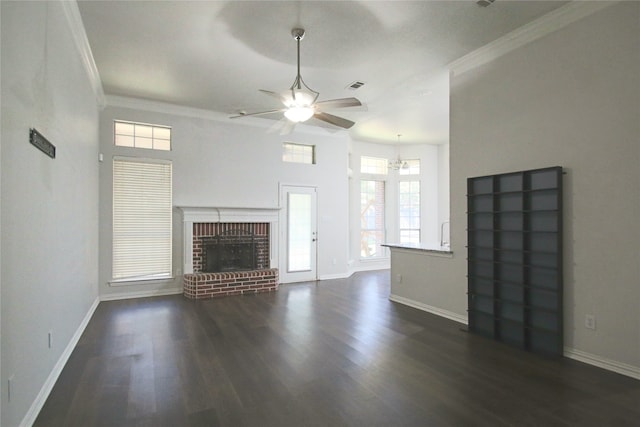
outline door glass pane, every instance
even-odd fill
[[[288,271],[290,272],[311,270],[311,247],[312,243],[311,216],[311,195],[307,194],[297,194],[289,193],[288,208]]]
[[[420,239],[420,181],[401,181],[399,184],[399,215],[400,243],[419,243]]]

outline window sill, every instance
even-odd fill
[[[112,279],[111,281],[107,282],[110,287],[133,286],[138,285],[148,285],[165,283],[169,283],[175,281],[175,276],[151,276],[147,277],[141,277],[122,279]]]

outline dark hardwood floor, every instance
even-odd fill
[[[172,296],[101,303],[62,373],[34,426],[439,426],[640,426],[640,381],[567,359],[546,359],[461,331],[460,324],[388,301],[389,271],[358,273],[348,279],[285,285],[276,293],[198,301]]]

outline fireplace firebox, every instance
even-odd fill
[[[193,261],[194,273],[218,273],[256,270],[269,268],[270,253],[269,255],[269,223],[196,223],[193,230]]]
[[[278,225],[278,209],[228,208],[179,208],[183,211],[184,235],[184,261],[183,290],[186,297],[192,299],[203,299],[236,295],[244,295],[277,291],[279,285],[277,252],[272,254],[271,248],[277,247]]]
[[[209,273],[253,270],[258,268],[257,262],[258,258],[256,252],[257,248],[254,234],[250,234],[243,230],[230,230],[212,237],[207,237],[202,239],[203,253],[203,264],[202,272]]]

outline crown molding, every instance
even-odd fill
[[[60,1],[62,7],[74,40],[94,93],[98,105],[101,109],[106,105],[105,96],[100,77],[88,40],[81,16],[79,10],[78,5],[76,1]]]
[[[230,123],[229,115],[211,110],[189,107],[181,105],[130,97],[114,95],[106,95],[106,106],[111,107],[123,108],[191,118],[195,118]],[[233,124],[262,128],[268,131],[273,126],[276,121],[258,117],[247,117],[240,120],[233,120]],[[299,123],[296,125],[295,132],[299,132],[327,136],[328,130],[321,127]]]
[[[524,45],[541,38],[566,26],[612,5],[619,3],[619,1],[571,1],[571,2],[519,28],[472,52],[450,63],[448,67],[454,75],[458,75],[494,60]]]
[[[227,115],[211,110],[183,106],[181,105],[132,97],[115,95],[106,95],[106,106],[147,111],[157,113],[186,117],[220,121],[228,121]]]

